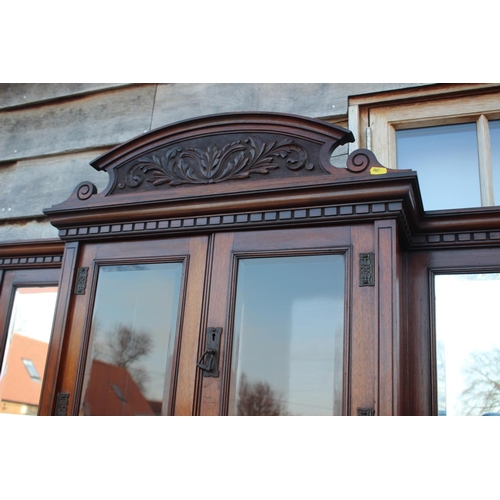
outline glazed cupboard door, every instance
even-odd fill
[[[192,414],[195,370],[202,304],[208,237],[195,237],[115,243],[87,244],[82,249],[73,281],[74,285],[68,310],[53,412],[60,415],[91,415],[112,416]]]
[[[347,381],[348,355],[347,342],[351,256],[351,230],[348,226],[333,228],[291,229],[217,234],[215,238],[213,266],[211,276],[205,346],[200,360],[203,373],[199,415],[341,415],[347,413]]]
[[[51,343],[51,332],[58,287],[59,269],[17,269],[0,272],[0,414],[29,415],[38,415],[41,390],[45,377],[45,368],[47,356]]]

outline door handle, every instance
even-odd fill
[[[197,366],[206,372],[210,372],[212,370],[214,363],[214,354],[217,352],[213,349],[207,349],[203,354],[197,364]],[[203,360],[208,357],[209,360],[208,363],[202,364]]]
[[[197,365],[203,372],[203,377],[218,377],[219,373],[218,366],[219,362],[220,344],[220,338],[222,334],[222,328],[212,328],[207,328],[206,335],[206,349],[197,364]]]

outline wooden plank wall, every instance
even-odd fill
[[[416,86],[421,84],[143,84],[109,84],[0,84],[0,242],[49,238],[57,238],[57,232],[45,219],[42,210],[66,199],[78,183],[87,180],[95,183],[100,190],[104,189],[108,180],[106,174],[97,172],[88,165],[90,161],[114,146],[153,129],[178,121],[209,114],[239,111],[264,111],[288,113],[323,119],[347,127],[348,96]],[[344,167],[347,154],[346,146],[336,151],[332,164]]]

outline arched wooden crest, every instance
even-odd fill
[[[185,218],[200,214],[204,215],[249,212],[263,208],[310,206],[314,203],[348,200],[352,202],[366,190],[372,191],[379,178],[400,177],[402,172],[392,171],[380,165],[371,151],[358,150],[351,154],[344,168],[333,167],[330,160],[335,149],[354,140],[353,134],[345,128],[316,119],[275,113],[231,113],[203,117],[172,124],[137,137],[113,149],[91,162],[92,167],[109,175],[109,184],[100,194],[91,182],[83,182],[77,186],[68,200],[45,210],[52,224],[60,229],[61,238],[88,239],[98,235],[104,237],[105,231],[122,233],[146,230],[154,225],[166,224],[171,232],[175,226],[172,217],[184,217],[180,225],[188,227]],[[351,183],[357,183],[354,196]],[[196,224],[202,224],[202,218],[194,219]],[[385,187],[381,195],[386,196]]]

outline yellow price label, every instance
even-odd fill
[[[383,167],[373,167],[370,169],[370,173],[373,175],[379,175],[386,174],[387,172],[387,168]]]

